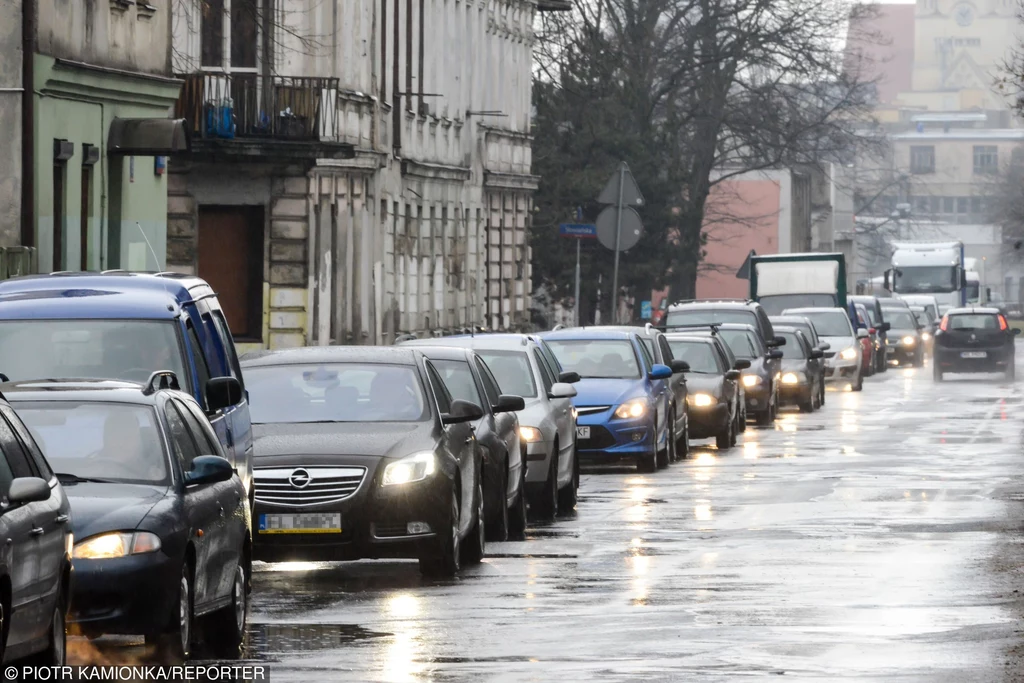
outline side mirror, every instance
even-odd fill
[[[522,411],[525,407],[525,400],[520,396],[503,394],[499,396],[497,404],[492,409],[494,413]]]
[[[688,363],[684,360],[679,359],[675,359],[671,361],[670,367],[674,373],[685,373],[690,371],[690,367]]]
[[[768,358],[775,360],[781,359],[785,356],[782,351],[778,349],[771,349],[768,353]]]
[[[14,479],[11,484],[8,496],[9,504],[22,504],[45,501],[50,497],[50,488],[48,483],[43,479],[36,477],[20,477]]]
[[[205,392],[207,410],[212,413],[240,403],[242,399],[242,390],[239,381],[233,377],[216,377],[207,381]]]
[[[738,359],[734,365],[734,369],[741,370],[749,369],[751,367],[751,363],[749,359]]]
[[[879,329],[883,332],[888,332],[891,328],[891,323],[887,322],[883,322],[878,325],[878,329]]]
[[[578,372],[568,371],[564,372],[561,372],[558,377],[558,381],[561,383],[565,383],[572,384],[581,381],[581,377]]]
[[[654,364],[648,376],[651,380],[658,380],[669,379],[673,373],[672,369],[668,366],[661,364]]]
[[[826,342],[822,342],[817,346],[823,351],[825,351],[831,348],[831,347],[830,343]]]
[[[185,474],[185,486],[193,486],[221,482],[231,479],[234,473],[234,469],[230,462],[223,457],[212,455],[204,455],[195,458],[192,463],[192,469]]]
[[[885,270],[883,276],[883,286],[885,290],[891,291],[890,282],[893,278],[891,278],[892,270]]]
[[[821,349],[815,348],[810,351],[810,359],[820,359],[824,357],[824,353]]]
[[[442,424],[453,424],[474,421],[481,419],[484,415],[483,409],[478,405],[474,403],[460,399],[457,399],[452,402],[449,412],[442,415]]]
[[[741,371],[734,369],[725,373],[725,379],[735,381],[739,380],[741,377]]]
[[[776,336],[772,342],[775,347],[786,346],[786,339],[780,336]]]
[[[1016,336],[1020,335],[1022,331],[1020,328],[1015,327],[1010,329],[1012,329],[1012,333],[1015,337]]]
[[[551,399],[555,399],[572,398],[576,396],[578,392],[572,384],[561,382],[552,385],[551,390],[547,396]]]
[[[869,334],[867,330],[863,328],[858,328],[856,335],[858,339],[864,339],[869,338]]]

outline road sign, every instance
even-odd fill
[[[625,251],[636,245],[643,232],[642,222],[638,213],[631,206],[622,208],[621,223],[621,235],[619,241],[619,251]],[[608,206],[599,214],[596,224],[597,238],[603,246],[614,251],[616,246],[616,224],[618,209],[614,206]]]
[[[640,310],[642,319],[651,319],[652,315],[652,306],[651,301],[642,301]]]
[[[622,190],[621,199],[623,206],[644,206],[644,199],[634,178],[625,163],[621,161],[619,171],[615,172],[597,199],[598,203],[615,205],[619,203],[620,178],[621,178]]]
[[[596,225],[592,224],[573,223],[559,224],[559,232],[561,236],[579,238],[597,238],[597,230]]]
[[[750,271],[751,257],[756,255],[756,250],[751,249],[745,260],[736,273],[736,278],[750,280]]]

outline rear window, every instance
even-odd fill
[[[757,329],[758,318],[753,311],[742,309],[729,309],[695,308],[678,311],[670,311],[667,315],[666,325],[670,327],[674,325],[696,325],[716,322],[725,323],[733,323],[753,325]]]
[[[998,330],[1000,326],[997,316],[992,314],[956,314],[949,316],[947,329],[952,330]]]

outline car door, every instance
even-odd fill
[[[647,376],[655,362],[654,355],[648,345],[649,342],[653,347],[653,340],[647,340],[638,337],[636,345],[639,349],[642,359],[642,371],[650,389],[651,396],[656,406],[657,425],[659,430],[667,429],[668,421],[668,400],[669,386],[667,380],[648,380]],[[657,437],[660,444],[660,433]]]
[[[471,422],[442,425],[445,450],[453,460],[460,473],[460,534],[464,535],[472,525],[475,506],[475,496],[479,470],[475,455],[477,445]],[[430,361],[424,360],[424,366],[430,387],[435,399],[438,410],[442,415],[449,412],[453,399],[446,387],[438,371]]]
[[[739,395],[739,382],[735,380],[729,380],[724,374],[735,368],[735,359],[731,352],[726,344],[716,337],[713,346],[716,350],[716,354],[718,361],[723,369],[723,395],[729,398],[730,410],[730,416],[733,417],[738,409]]]
[[[193,589],[195,604],[198,606],[209,602],[216,585],[211,583],[210,560],[210,547],[213,536],[212,531],[219,521],[217,493],[212,485],[183,486],[183,506],[189,526],[189,538],[195,549],[194,584]],[[199,449],[181,409],[173,400],[168,399],[162,408],[167,428],[168,439],[183,474],[191,471],[193,461],[199,454]]]
[[[508,489],[505,494],[507,498],[514,490],[523,464],[520,449],[520,439],[518,431],[518,419],[515,412],[501,412],[494,415],[496,433],[504,444],[508,457]],[[474,355],[473,363],[475,367],[475,371],[487,400],[492,406],[496,406],[501,392],[497,382],[486,365],[480,357]]]
[[[676,434],[682,434],[686,412],[687,385],[684,373],[674,373],[669,382],[671,394],[674,399],[675,413],[673,417],[677,426]],[[656,342],[664,364],[671,366],[674,357],[664,335],[656,335]]]
[[[232,435],[224,410],[209,414],[205,394],[207,384],[211,378],[217,376],[218,371],[216,361],[210,358],[210,354],[206,347],[207,333],[198,314],[194,314],[185,318],[186,336],[193,351],[193,358],[198,380],[197,391],[192,394],[208,417],[229,461],[236,467]]]
[[[576,442],[575,426],[572,419],[572,402],[570,398],[550,398],[553,385],[557,382],[557,376],[553,374],[548,366],[544,361],[541,353],[537,347],[531,348],[532,360],[541,378],[541,385],[538,391],[543,391],[551,407],[556,420],[559,448],[559,480],[563,481],[563,474],[571,471],[571,455],[575,448]]]
[[[225,453],[230,461],[234,464],[247,491],[251,490],[253,446],[253,440],[248,399],[233,340],[222,311],[218,308],[211,306],[209,314],[204,314],[203,318],[212,334],[213,345],[218,356],[225,376],[230,376],[236,379],[242,388],[241,399],[237,404],[227,407],[222,411],[225,424],[225,436],[230,445],[230,453]]]

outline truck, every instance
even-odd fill
[[[965,306],[968,301],[968,279],[965,267],[964,244],[960,241],[940,242],[896,242],[892,244],[891,268],[884,273],[884,286],[897,297],[902,295],[931,294],[937,301],[942,314],[951,307]]]
[[[983,293],[981,289],[980,275],[977,269],[977,258],[968,257],[964,259],[964,265],[966,280],[966,304],[979,304],[986,303],[982,298]]]
[[[790,253],[792,254],[750,255],[749,284],[750,298],[760,303],[769,315],[779,315],[786,309],[802,307],[836,307],[848,309],[846,264],[843,253]]]

